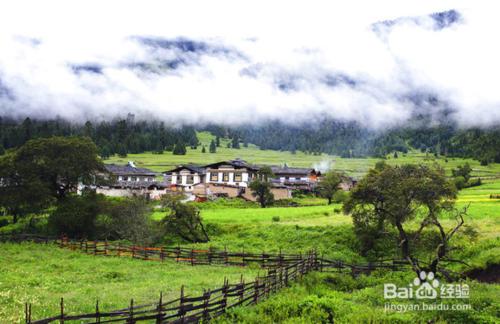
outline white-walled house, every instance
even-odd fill
[[[100,185],[95,188],[96,192],[109,196],[120,197],[143,196],[153,199],[160,199],[160,197],[166,193],[167,187],[165,183],[156,181],[157,173],[148,169],[136,167],[133,162],[130,162],[126,165],[121,165],[109,164],[105,165],[106,170],[112,177],[107,185]]]
[[[191,164],[187,165],[181,165],[174,169],[167,171],[163,173],[166,177],[170,179],[170,186],[182,186],[184,191],[192,191],[194,185],[201,183],[205,183],[206,172],[205,171],[205,167],[204,167]]]
[[[205,183],[210,184],[222,184],[240,187],[248,187],[249,183],[254,179],[260,167],[248,164],[245,160],[235,159],[237,160],[224,161],[211,164],[205,166],[205,170],[206,174],[205,179],[206,179]]]

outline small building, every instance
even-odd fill
[[[200,183],[205,183],[206,174],[205,167],[190,164],[188,165],[181,165],[174,169],[167,171],[163,173],[166,178],[170,179],[169,182],[170,185],[174,191],[192,191],[194,188],[194,186]],[[179,190],[176,189],[179,187]]]
[[[151,170],[144,168],[137,168],[133,162],[129,161],[127,165],[106,164],[105,167],[108,172],[115,178],[116,183],[121,184],[137,183],[141,182],[150,183],[156,182],[155,181],[157,174]]]
[[[248,187],[249,183],[254,179],[260,167],[246,163],[246,161],[239,159],[234,160],[219,162],[205,166],[206,170],[206,184],[222,184],[240,187]]]
[[[96,192],[109,196],[118,197],[144,196],[151,199],[158,199],[167,192],[168,187],[166,183],[157,181],[156,180],[157,173],[149,169],[136,167],[132,161],[125,165],[108,164],[104,166],[111,177],[107,184],[96,187]]]
[[[298,190],[302,190],[309,191],[313,190],[319,179],[321,172],[316,170],[312,168],[296,168],[288,167],[285,163],[285,166],[281,167],[271,167],[272,172],[276,176],[272,179],[272,183],[276,184],[280,184]]]

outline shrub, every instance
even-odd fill
[[[272,219],[273,222],[279,222],[280,221],[280,217],[278,216],[273,216]]]
[[[337,203],[344,203],[349,197],[349,191],[339,190],[333,195],[332,202]]]
[[[49,229],[56,235],[65,234],[71,237],[85,237],[94,238],[97,232],[97,227],[96,222],[97,216],[103,211],[105,200],[105,196],[92,192],[87,192],[80,196],[69,196],[62,200],[54,211],[50,214],[48,223]]]

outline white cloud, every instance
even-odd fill
[[[245,123],[265,118],[279,118],[292,123],[317,113],[347,120],[357,120],[372,127],[381,127],[406,120],[415,108],[406,97],[415,93],[434,95],[448,107],[455,109],[454,118],[463,125],[487,125],[500,123],[500,92],[495,88],[500,70],[500,48],[493,33],[500,29],[495,2],[478,4],[472,1],[354,1],[254,1],[245,3],[233,1],[179,1],[101,1],[21,1],[0,3],[0,114],[46,117],[60,116],[73,119],[108,118],[133,112],[138,116],[153,117],[177,123],[199,121]],[[175,40],[182,38],[206,44],[209,48],[196,51],[147,46],[140,38]],[[429,13],[455,9],[460,15],[460,21],[438,31]],[[381,26],[376,34],[373,25],[383,21],[394,21]]]

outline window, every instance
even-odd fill
[[[187,176],[186,177],[186,184],[193,184],[194,180],[194,177],[191,175]]]
[[[237,182],[241,182],[242,180],[242,174],[240,173],[235,173],[234,176],[234,181]]]
[[[218,181],[218,173],[214,172],[211,172],[210,179],[212,181]]]
[[[229,174],[227,173],[223,173],[223,182],[228,182],[229,180]]]
[[[119,176],[118,179],[118,181],[123,181],[123,177],[121,176]]]

